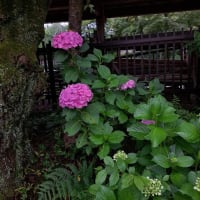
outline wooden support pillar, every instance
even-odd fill
[[[104,10],[104,4],[103,6],[102,2],[97,1],[95,5],[96,14],[96,18],[97,32],[97,41],[98,43],[102,43],[104,41],[105,29],[104,31],[105,25],[106,20]]]
[[[83,16],[83,0],[69,0],[69,9],[68,18],[69,26],[69,30],[72,30],[80,33],[81,35],[82,14]]]

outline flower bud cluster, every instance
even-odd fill
[[[128,157],[126,153],[122,150],[118,150],[120,151],[117,151],[117,153],[113,155],[113,160],[115,160],[115,161],[119,159],[126,160]]]
[[[120,90],[125,90],[129,89],[137,87],[136,86],[136,84],[134,80],[128,80],[128,81],[120,86]]]
[[[200,192],[200,177],[197,177],[194,188],[194,190],[198,190],[196,191]]]
[[[161,196],[163,188],[163,186],[160,180],[159,180],[155,178],[156,179],[152,179],[148,177],[147,176],[148,182],[148,183],[144,188],[143,192],[141,193],[143,193],[145,197],[148,197],[153,196],[151,197],[157,196]]]

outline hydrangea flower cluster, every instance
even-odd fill
[[[157,196],[161,196],[163,188],[164,188],[160,180],[156,179],[152,179],[148,177],[147,176],[148,182],[148,183],[144,188],[143,192],[141,193],[143,193],[145,197],[148,197],[153,196],[151,197]]]
[[[129,157],[127,155],[123,150],[119,150],[118,152],[117,150],[117,153],[113,155],[113,160],[115,160],[115,161],[120,158],[120,159],[125,160]]]
[[[197,177],[196,181],[195,182],[194,190],[198,190],[196,191],[200,192],[200,177]]]
[[[142,123],[146,125],[156,124],[155,123],[155,121],[153,120],[141,120],[141,124]]]
[[[136,84],[134,80],[128,80],[128,81],[120,86],[120,90],[127,90],[128,89],[135,88]]]
[[[67,50],[71,48],[74,48],[78,46],[82,46],[83,42],[83,38],[79,35],[79,33],[72,31],[64,31],[66,32],[62,32],[54,36],[52,40],[52,45],[55,49],[56,48]]]
[[[79,109],[84,107],[88,105],[88,101],[89,102],[92,100],[93,96],[93,94],[88,85],[81,83],[75,83],[77,84],[72,84],[62,90],[59,96],[59,103],[60,107],[64,108],[66,107],[72,109],[77,108]]]

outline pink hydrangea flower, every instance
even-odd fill
[[[79,35],[79,33],[72,31],[64,31],[66,32],[62,32],[54,36],[52,40],[52,45],[54,48],[58,48],[62,49],[67,50],[71,48],[74,48],[78,46],[82,46],[83,42],[83,38]]]
[[[128,80],[128,81],[120,86],[120,90],[125,90],[133,88],[137,85],[136,84],[134,80]]]
[[[153,120],[141,120],[141,124],[142,123],[146,125],[149,125],[157,123]]]
[[[77,84],[72,84],[62,90],[59,96],[59,103],[60,107],[64,108],[66,107],[72,109],[77,108],[79,109],[84,107],[88,105],[88,101],[89,102],[92,100],[93,96],[93,94],[88,85],[81,83],[75,83]]]

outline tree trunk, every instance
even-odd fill
[[[8,0],[0,0],[0,80],[0,162],[0,199],[2,200],[11,198],[14,193],[14,189],[19,185],[23,175],[23,166],[27,157],[28,149],[28,136],[25,126],[33,104],[35,95],[40,91],[41,79],[41,73],[37,64],[36,52],[39,41],[44,37],[44,24],[48,6],[48,0],[13,0],[8,4]]]
[[[68,17],[69,25],[69,29],[77,32],[81,33],[82,14],[83,12],[83,2],[84,4],[83,0],[69,0],[69,13]]]

